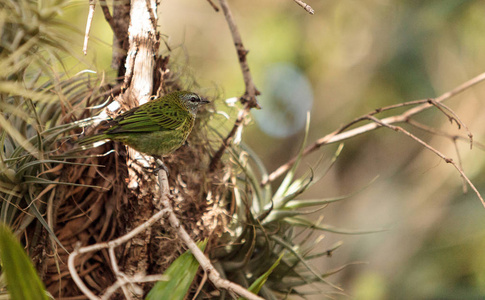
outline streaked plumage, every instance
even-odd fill
[[[153,156],[161,156],[169,154],[184,144],[193,127],[198,109],[202,105],[210,102],[200,98],[197,94],[184,91],[178,91],[166,95],[123,113],[107,123],[108,129],[101,133],[95,135],[82,138],[78,143],[84,145],[107,139],[124,143],[138,151]]]

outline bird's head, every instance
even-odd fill
[[[200,106],[206,104],[211,102],[207,100],[202,98],[198,95],[194,93],[182,91],[183,92],[178,92],[178,95],[179,99],[186,108],[195,116]]]

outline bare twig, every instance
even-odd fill
[[[458,165],[463,171],[463,166],[459,149],[457,142],[457,138],[453,139],[453,142],[458,160]],[[467,183],[465,177],[464,179],[462,174],[463,186],[463,193],[467,193],[468,192],[468,188]]]
[[[376,123],[369,123],[347,131],[343,131],[350,127],[350,124],[345,125],[331,133],[317,140],[303,151],[303,155],[307,155],[318,149],[322,146],[328,144],[339,142],[347,139],[374,130],[380,126]],[[428,100],[418,100],[406,103],[417,104],[422,103],[422,104],[407,110],[400,115],[392,116],[379,120],[385,124],[390,124],[402,122],[407,122],[410,118],[412,116],[433,106]],[[467,81],[450,91],[443,94],[434,100],[437,104],[452,97],[460,93],[485,80],[485,73],[482,73],[477,76]],[[290,169],[296,160],[296,156],[286,163],[282,165],[270,174],[266,179],[262,181],[262,185],[266,184],[273,181]],[[386,110],[407,105],[408,104],[397,104],[383,109],[379,109],[372,113],[356,119],[350,123],[352,125],[360,121],[367,119],[367,116]]]
[[[167,210],[161,210],[145,222],[126,234],[114,240],[80,248],[78,247],[69,255],[68,264],[69,271],[73,280],[81,291],[90,299],[101,299],[93,293],[83,282],[76,270],[75,262],[75,258],[80,254],[97,251],[108,248],[110,249],[110,256],[114,272],[118,279],[115,285],[123,287],[127,284],[135,282],[142,282],[146,281],[136,277],[138,276],[129,277],[122,273],[120,271],[115,260],[113,263],[114,253],[112,249],[121,245],[152,226],[156,222],[162,218],[167,212]],[[111,291],[110,287],[107,291]]]
[[[222,278],[210,261],[200,249],[187,232],[181,225],[179,220],[173,211],[169,198],[169,186],[166,172],[163,169],[158,172],[161,195],[161,204],[168,213],[168,219],[172,227],[191,252],[207,275],[210,281],[218,288],[227,290],[230,292],[234,293],[251,300],[264,300],[264,299],[250,292],[246,289],[239,285]]]
[[[414,135],[407,131],[401,127],[385,123],[378,119],[372,116],[368,116],[369,120],[371,120],[377,124],[381,126],[386,127],[395,131],[400,132],[406,135],[419,143],[426,148],[434,153],[441,158],[446,162],[452,164],[462,177],[470,186],[474,191],[478,197],[481,201],[483,206],[485,207],[485,201],[482,197],[480,193],[458,165],[452,159],[447,157],[436,149]]]
[[[156,281],[169,280],[168,276],[162,275],[156,274],[158,275],[145,275],[139,274],[131,277],[126,276],[126,278],[117,280],[113,285],[108,288],[106,292],[100,299],[103,300],[107,300],[111,298],[111,297],[118,288],[123,287],[134,282],[152,282]],[[125,296],[126,298],[126,293]]]
[[[473,141],[473,136],[472,134],[465,123],[461,121],[461,120],[455,112],[443,103],[437,102],[433,99],[429,99],[430,103],[434,105],[447,116],[451,124],[454,120],[460,130],[462,126],[466,131],[470,141],[470,149],[472,149]]]
[[[465,140],[469,141],[469,136],[460,135],[456,135],[445,132],[421,123],[413,119],[409,119],[407,122],[408,124],[413,126],[426,132],[428,132],[432,134],[441,136],[449,138],[453,140],[461,140],[465,141]],[[473,143],[475,147],[485,151],[485,144],[478,142],[474,140]]]
[[[304,2],[300,0],[294,0],[297,4],[303,8],[309,13],[313,15],[314,13],[314,11],[312,7]]]
[[[240,65],[244,80],[245,86],[245,94],[239,100],[246,106],[240,111],[232,129],[222,143],[222,144],[212,159],[209,168],[211,172],[215,170],[226,149],[229,145],[237,131],[243,124],[243,120],[248,114],[251,108],[261,108],[255,97],[261,94],[257,89],[252,78],[247,60],[246,58],[248,51],[244,48],[240,34],[226,0],[219,0],[221,7],[223,11],[231,33],[238,56]]]
[[[106,21],[107,21],[114,33],[115,29],[115,26],[113,18],[111,14],[107,5],[106,0],[100,0],[100,4]]]
[[[429,103],[429,100],[427,99],[419,99],[421,100],[416,100],[405,102],[395,104],[380,108],[374,109],[376,110],[368,114],[369,115],[373,115],[386,111],[398,108],[409,106],[414,106],[419,104],[428,103]]]
[[[239,61],[243,76],[246,89],[245,93],[241,98],[242,104],[247,102],[250,108],[257,107],[255,108],[260,108],[256,98],[260,93],[257,89],[253,81],[247,61],[246,57],[249,51],[244,48],[242,40],[236,24],[233,17],[226,0],[219,0],[221,7],[223,11],[231,33],[238,56]]]
[[[212,0],[207,0],[212,7],[216,12],[219,12],[219,8],[214,4]]]
[[[88,14],[86,27],[85,32],[85,37],[84,39],[83,52],[85,56],[87,53],[87,51],[89,36],[94,15],[95,12],[96,0],[89,0],[89,10]]]

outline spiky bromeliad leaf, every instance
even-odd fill
[[[323,276],[316,271],[310,264],[309,262],[300,252],[295,246],[281,238],[275,235],[270,237],[271,239],[289,251],[301,264],[305,268],[311,273],[312,273],[311,277],[304,279],[309,283],[315,281],[319,281],[323,283],[327,284],[340,291],[340,288],[329,282],[325,280]]]
[[[2,224],[0,226],[0,258],[2,265],[2,270],[6,277],[9,294],[13,300],[48,299],[45,289],[32,264],[29,258],[19,243],[6,225]]]
[[[280,262],[283,257],[284,253],[282,253],[272,266],[271,265],[270,269],[263,274],[257,279],[252,283],[248,290],[254,293],[254,294],[258,294],[275,268],[279,265]],[[239,298],[239,300],[246,300],[246,298]]]
[[[199,262],[195,258],[190,251],[186,251],[171,264],[164,274],[168,276],[168,281],[159,281],[148,294],[146,298],[148,300],[183,300],[187,293],[197,272],[199,266]],[[207,244],[207,239],[198,243],[198,246],[203,252]]]
[[[320,199],[294,199],[287,202],[285,206],[286,209],[293,209],[309,207],[326,205],[331,203],[341,201],[361,192],[375,182],[378,177],[378,175],[367,184],[363,187],[358,189],[358,190],[345,195],[336,197]]]
[[[386,229],[360,230],[354,230],[337,228],[329,225],[322,225],[314,223],[311,221],[306,219],[294,217],[290,217],[285,219],[285,223],[286,222],[294,226],[298,226],[308,228],[324,231],[341,234],[357,235],[362,234],[366,234],[375,233],[379,232],[386,231]]]

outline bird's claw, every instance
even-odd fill
[[[152,169],[151,172],[156,173],[158,173],[160,170],[164,170],[166,173],[168,178],[169,176],[169,171],[167,167],[160,158],[157,158],[155,162],[157,166],[153,168],[149,168]]]
[[[150,167],[144,167],[145,171],[151,174],[157,174],[160,170],[164,170],[167,174],[167,178],[169,174],[169,172],[165,165],[164,166]]]

